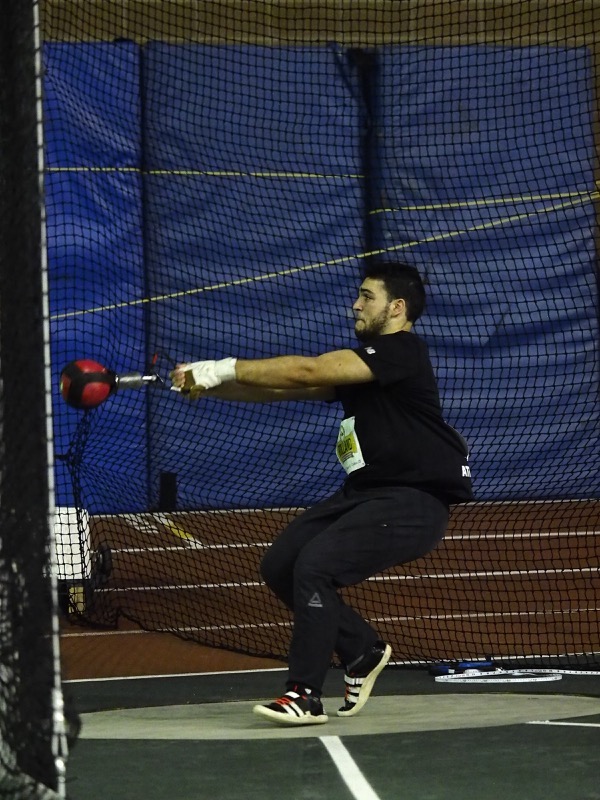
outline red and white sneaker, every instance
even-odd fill
[[[255,705],[252,712],[266,718],[278,724],[292,726],[316,724],[322,724],[328,722],[328,717],[323,710],[323,706],[319,698],[306,695],[301,695],[293,691],[289,691],[273,702],[266,705]]]

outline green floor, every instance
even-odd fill
[[[442,731],[343,736],[342,741],[373,792],[363,794],[348,790],[320,737],[328,735],[327,725],[321,726],[313,738],[201,741],[80,739],[69,758],[67,773],[69,800],[468,800],[476,796],[490,800],[600,800],[600,715],[573,718],[574,725],[510,725]],[[133,681],[84,683],[70,686],[80,712],[86,711],[265,698],[277,692],[280,673],[258,673]],[[458,689],[437,684],[426,674],[388,671],[382,675],[377,688],[381,694],[435,694]],[[510,687],[511,693],[527,692],[600,696],[600,678],[569,678],[552,684],[519,684]],[[463,687],[465,692],[482,690],[478,687]],[[488,689],[507,692],[503,685]],[[331,674],[336,690],[339,676]],[[582,723],[591,723],[599,727],[585,727]]]
[[[344,745],[380,800],[462,800],[476,795],[489,800],[600,800],[600,728],[533,726],[524,725],[493,728],[344,738]],[[297,739],[293,741],[276,740],[217,742],[80,740],[70,759],[68,774],[68,795],[75,800],[239,800],[348,800],[352,797],[320,739]]]

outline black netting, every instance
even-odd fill
[[[64,732],[56,624],[56,605],[51,577],[48,441],[51,424],[45,370],[48,317],[44,294],[45,287],[39,128],[37,103],[40,56],[37,2],[3,2],[0,29],[0,672],[0,797],[32,800],[64,797]]]
[[[297,511],[331,493],[343,480],[333,450],[340,413],[335,404],[236,404],[207,399],[190,404],[156,380],[138,390],[118,391],[91,411],[76,410],[61,401],[59,373],[70,361],[91,360],[87,404],[102,400],[112,379],[97,372],[104,366],[120,375],[132,371],[165,377],[175,362],[232,356],[252,358],[292,353],[310,355],[354,345],[350,308],[366,260],[400,259],[417,267],[428,283],[428,312],[416,326],[432,352],[447,420],[468,438],[477,503],[455,507],[447,540],[433,555],[347,591],[358,609],[376,623],[401,662],[485,656],[597,665],[600,652],[598,318],[596,248],[597,24],[590,4],[460,3],[338,2],[192,2],[104,4],[47,3],[43,15],[51,328],[57,487],[66,603],[74,618],[101,625],[136,624],[242,652],[286,656],[290,619],[259,580],[257,563],[272,537]]]

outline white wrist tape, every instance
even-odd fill
[[[236,368],[237,358],[229,357],[228,358],[222,359],[215,362],[215,373],[221,383],[231,382],[236,380]]]
[[[213,388],[227,382],[234,381],[236,377],[235,367],[237,358],[226,358],[218,361],[211,360],[194,362],[187,365],[186,372],[191,372],[193,378],[194,384],[203,386],[206,389]]]

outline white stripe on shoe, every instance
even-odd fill
[[[337,711],[337,715],[341,717],[348,717],[357,714],[364,706],[369,698],[376,680],[378,676],[387,664],[391,656],[391,647],[386,644],[382,657],[376,666],[365,677],[356,677],[345,675],[346,690],[345,699],[345,705]]]

